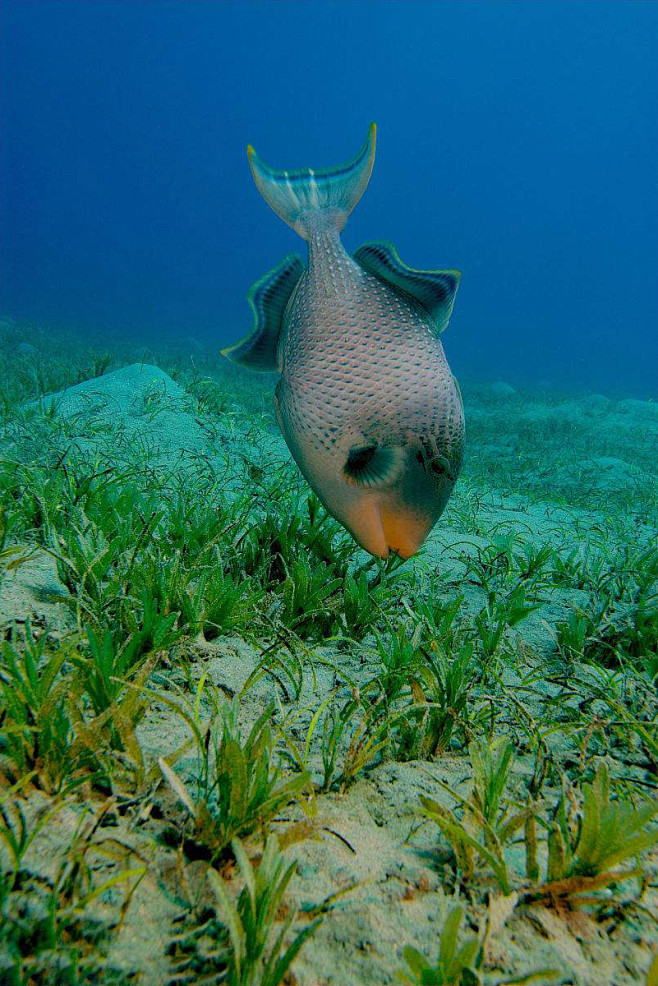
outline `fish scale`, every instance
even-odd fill
[[[417,552],[443,510],[456,481],[463,455],[464,421],[460,391],[449,368],[439,336],[449,320],[460,275],[455,271],[418,271],[403,264],[391,244],[366,243],[352,258],[341,244],[340,231],[368,183],[374,159],[375,125],[359,155],[347,165],[327,170],[274,171],[249,151],[249,160],[257,186],[270,206],[308,242],[308,266],[293,254],[253,286],[248,297],[256,316],[253,330],[243,341],[223,351],[231,360],[253,368],[279,371],[275,403],[280,430],[303,474],[329,512],[347,528],[363,548],[383,558],[392,550],[405,558]]]

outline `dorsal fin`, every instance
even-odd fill
[[[277,346],[285,310],[288,302],[305,268],[304,263],[298,255],[290,254],[274,268],[251,286],[248,293],[248,300],[254,314],[254,322],[251,332],[237,343],[222,350],[222,354],[231,361],[255,370],[266,371],[274,371],[278,369],[276,361]]]
[[[412,296],[427,310],[435,323],[437,335],[444,331],[448,324],[454,304],[461,273],[455,270],[417,270],[408,266],[402,262],[394,246],[385,242],[369,242],[360,247],[354,255],[354,259],[369,273],[396,289]]]

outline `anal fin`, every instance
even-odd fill
[[[273,269],[253,284],[248,293],[248,300],[254,315],[254,322],[251,332],[237,343],[222,350],[222,354],[231,361],[255,370],[264,371],[275,371],[277,346],[286,306],[305,268],[303,261],[297,254],[290,254]]]

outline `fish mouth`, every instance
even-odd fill
[[[385,505],[380,508],[381,521],[383,533],[389,549],[401,558],[406,559],[417,553],[433,526],[432,519],[411,511]]]
[[[410,510],[399,504],[393,504],[373,498],[358,506],[350,520],[349,526],[355,538],[365,550],[377,557],[384,559],[392,552],[405,560],[416,554],[433,526],[432,518],[415,511]]]

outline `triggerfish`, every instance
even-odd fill
[[[440,516],[456,482],[463,456],[464,420],[460,390],[446,360],[440,337],[449,322],[461,274],[455,270],[417,270],[403,264],[391,243],[368,242],[350,256],[341,244],[340,231],[368,185],[375,157],[376,128],[373,123],[364,146],[354,159],[344,165],[323,169],[275,170],[263,163],[249,145],[248,158],[255,183],[269,206],[308,243],[308,265],[292,253],[251,287],[248,296],[254,315],[253,330],[240,342],[222,351],[229,360],[253,369],[280,373],[275,395],[276,416],[286,442],[303,475],[326,508],[367,552],[385,559],[391,551],[406,559],[417,551]]]

